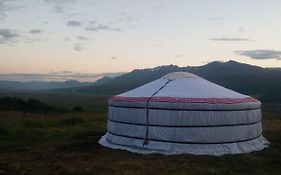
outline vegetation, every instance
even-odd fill
[[[75,107],[81,107],[83,111],[94,112],[105,112],[107,109],[107,100],[110,96],[104,96],[89,94],[80,94],[58,93],[46,93],[30,91],[31,92],[22,92],[4,93],[1,97],[1,92],[0,94],[0,98],[7,97],[19,98],[25,101],[26,101],[31,98],[31,99],[35,99],[45,104],[47,104],[56,108],[63,111],[73,111]]]
[[[0,97],[0,110],[12,110],[16,111],[35,112],[57,112],[62,111],[57,108],[41,102],[38,100],[31,98],[27,100],[20,99],[20,98],[4,96],[5,97]]]
[[[83,111],[82,107],[78,106],[74,106],[72,110],[75,112],[79,112]]]
[[[102,174],[196,174],[280,174],[281,154],[281,110],[280,105],[272,104],[267,104],[263,106],[263,129],[264,135],[271,143],[270,148],[254,153],[240,155],[212,156],[198,156],[188,155],[166,156],[156,154],[152,155],[143,155],[135,154],[124,151],[108,149],[103,147],[98,144],[98,140],[106,131],[107,112],[106,111],[106,98],[98,96],[89,101],[86,96],[79,96],[81,105],[81,108],[85,109],[86,102],[91,102],[92,108],[101,107],[101,110],[83,111],[77,112],[69,111],[61,113],[31,113],[10,110],[4,111],[0,111],[0,174],[21,175],[43,175],[51,174],[55,175],[60,174],[75,175]],[[65,98],[56,95],[57,99],[49,95],[48,98],[44,96],[40,96],[41,99],[51,102],[56,105],[63,106],[65,102],[72,107],[77,106],[75,101],[76,97],[68,97],[72,100],[61,100]]]

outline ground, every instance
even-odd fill
[[[100,174],[168,174],[281,174],[281,110],[280,105],[264,105],[263,111],[263,135],[271,142],[270,147],[262,151],[248,154],[238,155],[212,156],[196,156],[188,155],[166,156],[157,154],[151,155],[140,155],[118,150],[114,150],[100,146],[97,142],[106,131],[106,123],[107,115],[105,101],[100,96],[91,101],[94,108],[98,108],[98,110],[79,112],[47,113],[48,114],[36,113],[28,113],[12,111],[0,111],[0,174],[21,175],[37,175],[58,174],[77,175]],[[49,103],[53,102],[48,98]],[[82,105],[83,98],[80,101]],[[56,99],[53,104],[57,103]]]

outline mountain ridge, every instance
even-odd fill
[[[153,68],[140,69],[136,69],[126,74],[113,78],[106,78],[102,79],[100,83],[93,86],[88,86],[76,88],[65,89],[66,91],[80,93],[103,94],[111,95],[115,95],[132,89],[154,80],[159,78],[170,72],[189,72],[197,75],[210,81],[225,87],[232,89],[241,93],[248,94],[260,99],[264,99],[269,102],[274,101],[274,102],[279,101],[281,102],[281,98],[276,100],[277,96],[279,98],[276,94],[280,94],[281,97],[281,80],[281,71],[273,69],[256,66],[244,63],[240,63],[232,60],[225,62],[221,62],[215,61],[202,66],[192,66],[180,67],[176,65],[170,65],[160,66]],[[272,99],[276,95],[276,98]],[[274,92],[274,95],[271,94]]]
[[[52,89],[69,88],[80,87],[94,85],[94,83],[88,82],[81,82],[74,80],[68,80],[63,82],[55,81],[46,82],[44,81],[31,81],[27,82],[13,81],[2,80],[1,82],[0,80],[0,90],[4,91],[7,90],[11,91],[24,90],[48,90]]]
[[[16,82],[6,81],[7,82],[0,81],[0,92],[23,90],[47,91],[53,93],[74,93],[104,95],[111,96],[130,90],[159,78],[160,78],[166,74],[173,72],[190,72],[210,81],[241,93],[250,95],[269,103],[281,103],[281,72],[279,68],[266,68],[230,60],[231,61],[223,62],[216,61],[200,66],[192,66],[180,67],[176,65],[167,65],[150,68],[132,70],[132,71],[113,78],[105,76],[93,83],[81,82],[75,80],[63,82],[19,82],[21,83]],[[12,87],[8,85],[15,83]]]

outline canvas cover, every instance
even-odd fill
[[[253,98],[220,86],[203,79],[193,74],[176,72],[169,74],[159,79],[132,90],[113,97],[109,101],[109,113],[107,129],[107,133],[99,141],[101,145],[112,148],[126,150],[137,153],[147,154],[151,153],[172,154],[181,154],[186,153],[204,155],[217,155],[245,153],[264,149],[269,143],[262,135],[261,112],[260,107],[261,103],[257,100]]]

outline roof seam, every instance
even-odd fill
[[[173,80],[168,80],[167,78],[168,81],[155,92],[148,98],[147,102],[149,102],[153,96],[154,96],[159,92],[168,84]]]
[[[171,81],[173,80],[167,80],[167,82],[163,85],[155,92],[147,99],[146,104],[146,133],[144,143],[143,141],[143,146],[148,144],[148,138],[149,122],[149,102],[152,98],[152,97],[158,93],[160,91]]]

